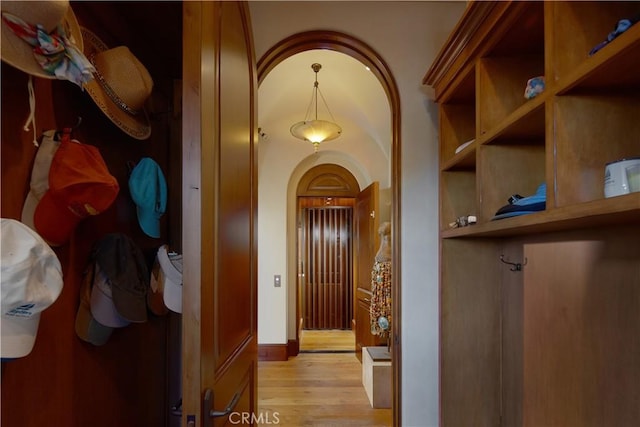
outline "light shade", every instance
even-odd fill
[[[292,135],[300,139],[313,143],[316,149],[321,142],[333,140],[340,136],[342,131],[341,127],[335,123],[324,120],[310,120],[296,123],[290,128]]]
[[[319,85],[317,79],[317,74],[321,67],[319,63],[314,63],[311,67],[316,74],[311,102],[304,120],[296,123],[290,127],[290,131],[293,136],[302,140],[310,142],[314,145],[315,152],[317,152],[320,143],[338,138],[342,132],[341,127],[335,123],[330,121],[318,119],[318,92],[323,102],[332,119],[333,118],[324,98],[319,90]],[[315,119],[308,119],[309,114],[312,106],[315,106]]]

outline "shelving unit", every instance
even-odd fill
[[[439,106],[440,175],[441,425],[630,425],[640,419],[640,406],[617,390],[607,375],[623,360],[640,361],[640,339],[628,329],[640,330],[640,314],[637,305],[640,295],[640,193],[604,198],[604,170],[607,163],[624,158],[640,156],[640,22],[632,26],[590,57],[590,50],[608,37],[620,19],[640,17],[640,2],[506,1],[471,1],[422,82],[435,88],[435,100]],[[499,220],[491,220],[512,194],[531,196],[542,182],[548,187],[545,211]],[[640,362],[626,371],[624,393],[640,396]],[[546,90],[531,100],[524,97],[526,82],[535,76],[545,76]],[[563,335],[565,322],[576,327],[584,314],[595,331],[575,330],[581,340]],[[449,226],[458,216],[477,215],[477,224],[459,228]],[[523,271],[514,272],[499,262],[500,257],[524,261]],[[577,354],[583,359],[575,366],[563,366],[565,354]],[[580,306],[597,294],[602,306]],[[596,277],[606,280],[604,292],[591,279]],[[474,142],[456,154],[456,149],[466,141]],[[545,349],[542,357],[531,357],[541,346]],[[580,388],[584,392],[578,397],[566,397]],[[554,304],[538,305],[555,296]],[[558,259],[568,259],[565,265],[558,264]]]
[[[516,2],[471,2],[464,18],[469,22],[477,14],[496,24],[488,30],[466,35],[475,37],[468,45],[476,43],[475,51],[460,67],[454,62],[443,64],[441,57],[435,65],[449,70],[431,68],[423,82],[435,86],[440,110],[440,164],[443,181],[441,188],[441,228],[446,233],[449,222],[462,215],[477,214],[480,224],[487,223],[512,194],[532,195],[540,183],[546,182],[548,190],[547,210],[603,199],[604,164],[615,160],[640,154],[640,59],[640,25],[633,26],[594,55],[588,56],[589,50],[604,39],[619,19],[640,14],[638,2]],[[529,101],[523,95],[527,79],[541,75],[546,77],[546,91]],[[470,140],[475,141],[459,153],[455,153],[457,147]],[[473,235],[478,227],[471,226],[460,233]],[[458,30],[470,27],[461,21]],[[460,35],[449,40],[465,40]]]

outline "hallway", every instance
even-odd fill
[[[362,384],[362,370],[361,365],[353,353],[301,353],[285,362],[259,362],[258,383],[258,404],[259,412],[264,418],[261,426],[274,425],[290,427],[315,426],[331,427],[354,426],[383,427],[392,425],[392,409],[372,409]]]

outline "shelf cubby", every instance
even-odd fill
[[[487,145],[479,147],[479,155],[477,169],[479,180],[480,208],[478,215],[478,222],[483,223],[491,220],[498,209],[506,205],[510,196],[517,194],[526,197],[534,194],[539,186],[545,182],[545,145],[511,144],[509,145]]]
[[[565,76],[557,82],[557,94],[571,94],[607,92],[627,93],[631,92],[640,93],[640,62],[639,57],[640,53],[640,25],[636,24],[619,36],[605,48],[588,58],[571,70],[567,72]]]
[[[528,101],[524,96],[526,86],[529,79],[538,76],[542,76],[544,72],[544,59],[542,55],[518,55],[505,57],[486,57],[479,60],[477,70],[478,91],[477,110],[478,136],[482,136],[496,128],[509,116]]]
[[[555,97],[553,106],[555,139],[553,148],[556,192],[555,197],[556,207],[565,206],[604,198],[604,172],[606,163],[624,158],[640,156],[640,98],[634,95],[624,96],[590,96],[561,96]]]
[[[460,171],[446,171],[441,173],[442,190],[440,194],[440,203],[441,207],[440,222],[441,230],[446,230],[450,228],[449,223],[453,222],[459,217],[465,215],[475,215],[477,203],[476,182],[476,177],[475,170],[464,170]]]
[[[475,132],[476,128],[475,121],[475,106],[472,103],[468,104],[444,104],[440,110],[440,134],[442,142],[440,146],[440,162],[443,163],[449,161],[459,154],[455,152],[459,146],[471,140],[475,139]]]
[[[479,137],[477,141],[478,145],[500,143],[509,143],[513,141],[536,141],[544,145],[545,131],[545,102],[548,97],[547,93],[543,93],[528,101],[519,107],[509,115],[499,124],[489,131]]]
[[[626,18],[631,18],[640,14],[640,6],[638,2],[618,1],[597,2],[583,1],[578,2],[568,1],[545,2],[545,7],[550,9],[548,15],[552,21],[549,29],[548,46],[549,66],[547,72],[549,81],[562,81],[588,60],[608,55],[609,51],[615,51],[622,44],[626,43],[623,39],[631,39],[633,35],[624,33],[590,57],[589,52],[597,45],[607,39],[608,34],[614,30],[619,20]],[[632,31],[637,34],[638,28],[631,27],[628,31]],[[636,59],[634,67],[638,67]]]
[[[476,160],[476,142],[474,141],[469,145],[462,150],[453,157],[446,161],[441,164],[441,171],[452,171],[461,170],[466,171],[471,170],[475,170]]]

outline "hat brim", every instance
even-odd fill
[[[174,282],[166,276],[163,293],[164,303],[171,311],[178,313],[182,313],[182,285]]]
[[[164,280],[165,282],[164,273],[160,266],[157,258],[155,259],[150,278],[150,287],[147,293],[147,304],[152,313],[158,316],[162,316],[167,314],[169,310],[165,305],[163,296],[164,290]]]
[[[97,79],[93,79],[84,84],[84,88],[96,104],[111,121],[123,131],[134,138],[141,140],[148,139],[151,133],[151,125],[145,108],[137,115],[131,115],[124,111],[114,103],[100,84]],[[108,50],[108,46],[93,33],[82,26],[81,31],[84,43],[84,53],[87,58],[91,58],[92,55]]]
[[[92,270],[85,272],[80,290],[80,303],[76,314],[75,327],[75,331],[79,338],[96,346],[100,346],[106,344],[112,334],[113,328],[103,325],[93,318],[91,311],[91,294],[92,282],[96,273],[96,266],[94,265]]]
[[[175,267],[170,258],[166,246],[162,246],[158,251],[157,256],[162,272],[163,282],[163,295],[164,305],[172,311],[178,313],[182,313],[182,273]]]
[[[70,209],[59,207],[55,202],[51,194],[51,190],[48,190],[44,195],[37,205],[33,217],[33,222],[35,227],[35,231],[39,233],[43,239],[52,246],[59,246],[63,245],[69,241],[74,230],[78,224],[82,219],[74,214]]]
[[[10,316],[2,316],[1,321],[1,358],[19,358],[28,355],[32,350],[34,346],[39,325],[40,313],[35,313],[29,318]]]
[[[114,328],[118,328],[126,326],[130,324],[130,322],[120,316],[115,306],[112,298],[103,291],[97,281],[101,280],[103,281],[107,280],[102,273],[100,273],[97,270],[91,292],[91,302],[90,304],[92,317],[102,325]]]
[[[139,224],[144,233],[151,237],[156,238],[160,238],[160,219],[157,213],[153,210],[148,209],[144,209],[137,205],[137,216]]]
[[[13,31],[3,22],[1,22],[1,53],[2,61],[28,74],[39,77],[50,79],[56,79],[57,77],[44,71],[33,55],[33,49],[29,44],[13,33]],[[70,5],[63,20],[63,24],[67,30],[72,41],[80,51],[84,51],[84,46],[83,39],[79,24]]]
[[[89,304],[83,301],[81,302],[76,315],[75,330],[79,338],[96,346],[102,346],[108,341],[114,329],[112,328],[101,324],[93,318]]]

